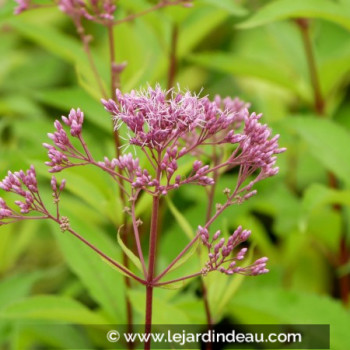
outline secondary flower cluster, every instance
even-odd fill
[[[0,188],[4,190],[15,194],[23,198],[22,200],[16,200],[14,203],[20,208],[20,213],[10,208],[6,203],[3,198],[0,197],[0,225],[31,218],[31,216],[27,217],[23,215],[33,212],[41,213],[47,216],[48,212],[41,198],[37,184],[36,172],[34,166],[31,166],[30,169],[25,172],[22,170],[13,173],[9,171],[7,176],[0,182]],[[57,204],[61,193],[65,186],[66,181],[62,180],[60,186],[57,186],[57,179],[52,175],[51,182],[51,187],[53,191],[52,195],[54,199],[54,203]]]
[[[35,210],[38,203],[37,198],[38,192],[36,174],[35,170],[33,166],[26,172],[21,171],[13,173],[9,171],[8,174],[3,181],[0,182],[0,186],[3,190],[17,194],[22,197],[23,197],[23,201],[16,201],[15,204],[19,206],[21,213],[25,214],[32,210]],[[12,215],[12,211],[6,207],[8,216]],[[4,217],[6,215],[1,215]]]
[[[209,259],[202,271],[204,275],[213,270],[217,270],[228,275],[231,275],[235,273],[246,275],[258,275],[266,273],[270,271],[266,267],[267,257],[263,257],[257,260],[252,264],[245,267],[237,266],[237,262],[244,260],[246,254],[248,250],[247,248],[241,248],[238,252],[234,253],[234,251],[239,245],[247,240],[251,234],[251,231],[247,230],[243,230],[240,225],[227,240],[224,238],[219,239],[221,232],[220,230],[216,232],[210,241],[209,233],[207,229],[200,226],[197,228],[202,242],[208,249],[208,255]]]
[[[55,147],[44,142],[43,146],[48,149],[48,155],[51,161],[44,163],[51,167],[50,172],[58,172],[64,169],[73,165],[71,159],[84,159],[84,155],[72,144],[68,136],[61,123],[57,119],[54,123],[56,131],[53,133],[49,133],[48,136],[54,143]],[[79,108],[76,110],[72,109],[67,117],[63,116],[62,119],[65,124],[70,127],[70,133],[72,137],[80,138],[83,123],[84,119],[84,115]]]

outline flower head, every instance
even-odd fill
[[[0,225],[23,220],[31,217],[23,215],[33,212],[38,212],[44,214],[43,218],[47,218],[48,212],[41,198],[37,184],[36,172],[34,167],[33,165],[26,171],[21,170],[13,173],[9,171],[7,176],[0,182],[0,188],[8,192],[10,192],[22,197],[21,200],[16,200],[14,203],[19,207],[20,212],[14,210],[9,207],[3,198],[0,198]],[[56,203],[59,201],[59,197],[65,186],[65,180],[62,180],[61,184],[58,186],[56,177],[52,176],[50,184],[53,191],[54,202]],[[11,219],[10,221],[4,219]]]
[[[252,264],[244,267],[238,266],[237,265],[240,261],[244,261],[248,248],[244,247],[237,251],[237,247],[248,239],[251,234],[251,230],[244,230],[240,225],[227,240],[224,238],[219,239],[222,231],[217,231],[210,241],[209,233],[207,229],[200,226],[198,228],[198,234],[200,237],[202,242],[208,249],[208,257],[209,259],[204,269],[206,273],[212,271],[217,270],[228,275],[237,274],[249,275],[253,276],[267,273],[269,270],[265,268],[268,258],[264,257],[257,260]]]
[[[248,110],[249,105],[239,99],[223,98],[216,96],[213,102],[207,97],[200,97],[189,92],[181,92],[180,89],[162,90],[158,84],[154,89],[149,86],[146,90],[132,91],[128,94],[123,94],[120,90],[116,91],[117,103],[113,100],[102,100],[106,110],[112,114],[115,122],[115,128],[119,129],[122,124],[126,125],[130,132],[129,143],[140,147],[144,152],[148,150],[149,156],[154,158],[154,154],[159,154],[160,158],[156,160],[159,164],[167,179],[168,189],[177,188],[184,183],[195,183],[203,186],[214,185],[214,181],[209,175],[215,170],[210,165],[212,159],[203,159],[202,146],[213,145],[232,145],[233,149],[228,159],[222,161],[215,169],[240,167],[240,177],[238,182],[241,186],[248,178],[258,170],[258,174],[245,188],[246,194],[238,200],[244,201],[256,193],[250,190],[255,183],[278,172],[278,167],[275,167],[276,159],[275,155],[285,150],[278,147],[278,135],[272,136],[270,129],[258,121],[262,116],[255,113],[250,114]],[[196,158],[190,176],[182,180],[176,173],[178,169],[178,161],[182,157],[190,154]],[[176,179],[171,183],[172,178]]]
[[[189,92],[182,93],[180,90],[170,90],[168,91],[162,90],[158,84],[153,90],[150,86],[146,90],[136,91],[133,90],[130,94],[122,94],[120,90],[116,90],[117,103],[112,100],[102,100],[105,107],[114,117],[116,129],[124,122],[133,134],[130,139],[130,143],[141,147],[146,147],[152,149],[163,150],[172,143],[177,143],[186,140],[190,135],[192,142],[194,135],[203,130],[206,134],[202,141],[223,130],[229,127],[232,123],[241,121],[245,113],[244,109],[245,105],[238,99],[234,100],[228,99],[222,101],[218,97],[215,102],[211,102],[207,97],[200,98],[196,95]]]
[[[37,199],[38,189],[37,184],[36,173],[33,165],[29,170],[25,172],[21,170],[13,173],[9,171],[7,176],[0,183],[0,188],[8,192],[11,192],[23,197],[23,201],[16,200],[14,204],[18,205],[22,214],[26,214],[35,209],[35,202]],[[3,217],[10,217],[13,213],[2,199],[0,205],[2,209]]]
[[[130,139],[130,143],[138,146],[151,148],[162,149],[172,138],[179,137],[183,134],[194,129],[201,120],[202,108],[197,97],[187,93],[183,95],[179,93],[174,95],[169,99],[166,92],[158,86],[154,89],[148,88],[147,90],[138,92],[133,91],[129,94],[123,95],[118,89],[116,93],[118,101],[118,105],[112,100],[108,101],[103,101],[106,109],[114,114],[115,123],[117,129],[121,123],[125,123],[135,136]]]
[[[56,120],[54,124],[56,131],[53,133],[48,133],[48,137],[54,142],[54,145],[46,143],[42,145],[48,150],[48,154],[50,161],[44,163],[50,167],[51,167],[50,172],[59,172],[65,168],[73,165],[70,158],[71,156],[75,159],[82,159],[82,155],[71,142],[67,133],[64,129],[60,121]],[[71,109],[68,117],[62,116],[63,123],[69,126],[71,136],[79,139],[80,143],[82,141],[81,136],[82,129],[84,118],[84,113],[79,109]]]

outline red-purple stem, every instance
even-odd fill
[[[145,263],[141,245],[138,228],[135,212],[135,206],[136,198],[134,198],[132,202],[131,212],[132,218],[133,227],[134,235],[138,253],[139,258],[143,269],[144,276],[147,280],[147,275],[148,275]],[[137,197],[137,194],[135,194],[135,197]]]
[[[158,287],[163,286],[177,282],[179,282],[202,275],[202,272],[199,272],[186,276],[172,280],[167,281],[163,282],[157,283],[154,284],[154,287]]]
[[[149,250],[149,259],[147,279],[146,294],[146,301],[145,324],[145,333],[148,334],[151,332],[152,326],[152,315],[153,299],[154,277],[156,257],[158,222],[158,216],[159,208],[160,194],[153,196],[152,212],[151,223],[150,235]],[[145,344],[144,350],[150,350],[151,344],[151,337]],[[159,166],[157,169],[157,180],[160,181],[161,175],[161,170]],[[160,163],[160,153],[158,159],[158,163]]]

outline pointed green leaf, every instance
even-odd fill
[[[26,320],[47,320],[64,321],[81,324],[105,324],[109,322],[106,319],[99,315],[91,311],[78,302],[72,299],[60,296],[34,296],[14,303],[9,306],[0,313],[0,318]]]
[[[110,133],[112,129],[112,124],[110,115],[105,111],[101,103],[97,101],[80,89],[75,87],[66,87],[63,89],[47,89],[44,91],[34,91],[33,94],[34,98],[50,106],[57,108],[59,108],[67,114],[71,108],[81,108],[86,116],[88,121],[102,128],[106,131]]]
[[[215,28],[227,19],[228,15],[226,11],[218,9],[214,9],[210,7],[203,7],[191,12],[187,18],[181,24],[181,29],[179,34],[178,47],[178,54],[179,58],[183,58],[194,48]]]
[[[319,119],[315,116],[309,117],[311,118],[293,117],[288,121],[289,125],[305,140],[309,147],[309,151],[330,171],[345,182],[350,187],[350,133],[339,125],[330,120]]]
[[[303,202],[303,207],[308,213],[318,207],[327,205],[332,204],[339,204],[343,205],[350,206],[350,190],[338,190],[329,188],[321,184],[317,184],[315,183],[310,186],[306,191],[304,195]]]
[[[223,292],[217,306],[216,305],[217,311],[217,315],[219,315],[224,312],[228,304],[234,296],[242,284],[244,280],[247,277],[244,275],[237,274],[233,276],[232,276],[231,280],[228,281],[226,285],[227,286]],[[244,264],[246,266],[250,265],[253,259],[254,251],[254,247],[250,247],[249,254]]]
[[[198,246],[200,241],[198,238],[196,241],[188,251],[175,263],[169,271],[170,272],[174,271],[175,270],[187,262],[197,251]]]
[[[187,284],[185,283],[190,281],[188,280],[183,280],[185,281],[181,281],[168,284],[160,286],[160,288],[164,289],[173,290],[184,288],[183,287]]]
[[[198,4],[202,3],[206,4],[211,5],[224,10],[235,16],[244,16],[248,14],[248,10],[246,9],[242,6],[231,0],[219,0],[221,1],[213,0],[197,0]]]
[[[350,30],[350,6],[348,6],[327,0],[278,0],[269,3],[263,7],[249,18],[249,19],[239,24],[236,28],[245,29],[256,27],[281,20],[304,17],[309,18],[318,18],[330,21],[340,25],[349,30]]]
[[[347,310],[343,307],[339,301],[336,301],[327,296],[311,294],[274,288],[247,288],[239,293],[231,300],[229,309],[238,320],[246,324],[253,323],[302,324],[330,324],[331,334],[330,345],[330,349],[335,350],[342,350],[350,348],[350,339],[347,332],[350,328],[350,316]]]
[[[18,274],[5,279],[1,279],[0,290],[0,310],[3,309],[10,304],[19,300],[26,296],[30,291],[33,285],[39,278],[43,276],[43,273],[39,272],[22,274]]]
[[[120,302],[124,296],[124,290],[125,286],[122,274],[104,263],[99,255],[68,232],[61,233],[56,223],[52,223],[52,228],[67,263],[70,268],[78,277],[92,297],[104,310],[112,319],[121,322],[125,319],[125,304]],[[72,226],[78,232],[87,240],[96,246],[106,254],[116,260],[120,260],[120,255],[116,249],[117,243],[113,244],[113,241],[101,230],[100,226],[96,226],[86,222],[80,217],[76,217],[74,213],[66,210]]]
[[[158,311],[154,312],[152,322],[155,324],[189,324],[190,322],[186,312],[176,307],[176,304],[162,298],[161,297],[160,293],[155,292],[153,299],[154,309]],[[143,291],[137,290],[132,290],[128,292],[129,297],[130,295],[131,302],[135,311],[144,317],[145,309],[145,295]]]
[[[179,225],[182,229],[185,234],[190,238],[188,239],[192,239],[194,236],[193,230],[190,224],[184,216],[176,207],[171,200],[169,196],[165,198],[166,199],[168,206],[171,212]]]
[[[284,65],[279,64],[274,61],[270,62],[256,58],[246,57],[241,57],[236,55],[219,52],[212,52],[208,53],[203,53],[189,56],[189,60],[196,64],[225,73],[240,77],[247,77],[256,78],[271,83],[289,90],[297,94],[303,99],[308,98],[309,94],[302,80],[292,72]]]
[[[120,229],[122,228],[119,228],[117,235],[117,239],[120,246],[124,252],[138,269],[142,272],[143,272],[143,270],[142,265],[140,260],[124,243],[120,235]]]

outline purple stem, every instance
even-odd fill
[[[153,199],[152,211],[151,228],[150,238],[149,253],[149,262],[147,279],[146,296],[146,303],[145,326],[145,333],[148,334],[151,332],[152,324],[152,311],[153,299],[154,277],[154,270],[156,257],[157,235],[158,218],[159,202],[159,196],[155,196]],[[144,349],[146,350],[150,350],[151,343],[149,337],[149,341],[146,342]]]
[[[202,275],[202,272],[198,272],[187,276],[172,280],[158,283],[154,284],[155,287],[158,287],[166,285],[173,283],[182,281]]]
[[[153,197],[152,211],[150,236],[149,251],[149,261],[147,278],[146,297],[145,325],[145,333],[150,335],[152,327],[152,317],[153,295],[154,281],[154,274],[156,258],[157,237],[158,225],[158,218],[160,195],[158,194]],[[150,350],[151,346],[151,337],[145,344],[144,350]],[[159,183],[160,182],[161,176],[161,170],[159,165],[157,169],[157,175],[156,177]],[[161,163],[160,159],[161,155],[159,151],[157,164]]]
[[[138,228],[136,220],[135,211],[135,207],[136,197],[132,202],[131,212],[132,216],[132,220],[133,228],[135,239],[136,244],[139,257],[142,265],[144,276],[146,279],[147,277],[147,271],[145,263],[141,245],[140,240]],[[137,197],[137,194],[134,196]]]

